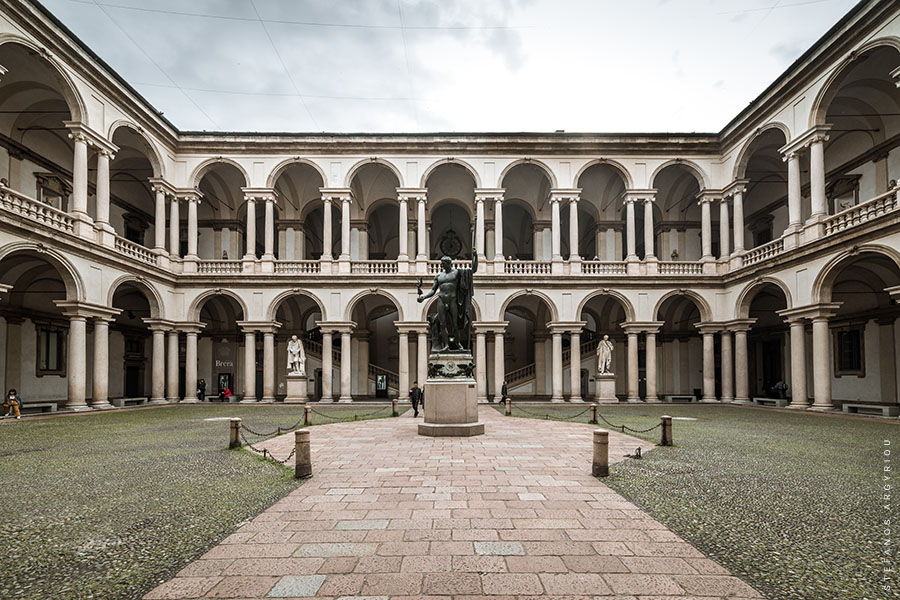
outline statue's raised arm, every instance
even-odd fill
[[[427,299],[432,297],[439,290],[440,284],[439,280],[439,276],[436,275],[434,281],[432,288],[430,291],[424,294],[421,293],[421,278],[419,281],[419,285],[418,290],[419,294],[416,300],[420,303]]]

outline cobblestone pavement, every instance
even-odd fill
[[[730,599],[762,598],[757,592],[590,475],[593,425],[504,417],[489,407],[480,410],[487,434],[472,438],[433,438],[418,436],[411,412],[399,418],[312,427],[312,478],[144,597],[148,600],[210,598],[424,598],[432,596],[463,598],[613,598],[619,600]],[[615,462],[648,442],[611,432],[610,457]],[[266,443],[276,457],[286,456],[293,445],[293,434]]]

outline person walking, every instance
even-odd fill
[[[418,387],[417,381],[413,381],[413,387],[409,391],[411,404],[414,412],[414,417],[418,417],[418,414],[420,403],[424,411],[424,394],[421,388]]]
[[[506,398],[507,400],[508,394],[507,382],[505,379],[502,384],[501,391],[501,403],[505,404]]]
[[[197,395],[198,401],[203,402],[205,401],[206,389],[206,384],[205,379],[201,378],[198,383],[197,388]]]
[[[3,407],[4,409],[4,418],[14,415],[16,419],[21,419],[20,410],[22,402],[15,389],[10,389],[7,395],[4,399]]]

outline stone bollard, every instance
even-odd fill
[[[609,432],[603,429],[595,429],[593,435],[593,455],[592,474],[596,477],[607,477],[609,474]]]
[[[505,401],[505,416],[511,416],[511,402],[509,398],[508,397]]]
[[[312,425],[312,410],[310,406],[305,406],[304,423],[305,426],[309,426]]]
[[[395,397],[395,399],[392,399],[392,415],[393,417],[397,417],[399,416],[398,407],[398,401]]]
[[[661,439],[660,446],[673,446],[672,427],[672,417],[667,415],[660,416],[661,422]]]
[[[307,478],[312,476],[312,471],[310,447],[310,431],[306,429],[295,430],[295,478]]]
[[[597,424],[597,404],[592,404],[590,407],[590,419],[589,424]]]
[[[229,448],[231,449],[236,448],[241,446],[241,438],[242,418],[231,418],[230,421]]]

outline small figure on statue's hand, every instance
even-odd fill
[[[473,275],[477,270],[478,261],[477,252],[472,248],[472,269],[454,269],[451,257],[445,256],[441,259],[442,271],[435,276],[432,288],[427,294],[421,294],[421,279],[419,283],[417,302],[422,302],[436,294],[438,295],[437,312],[428,319],[432,342],[432,353],[448,352],[452,353],[470,351],[470,325],[469,310],[471,306],[473,293]]]

